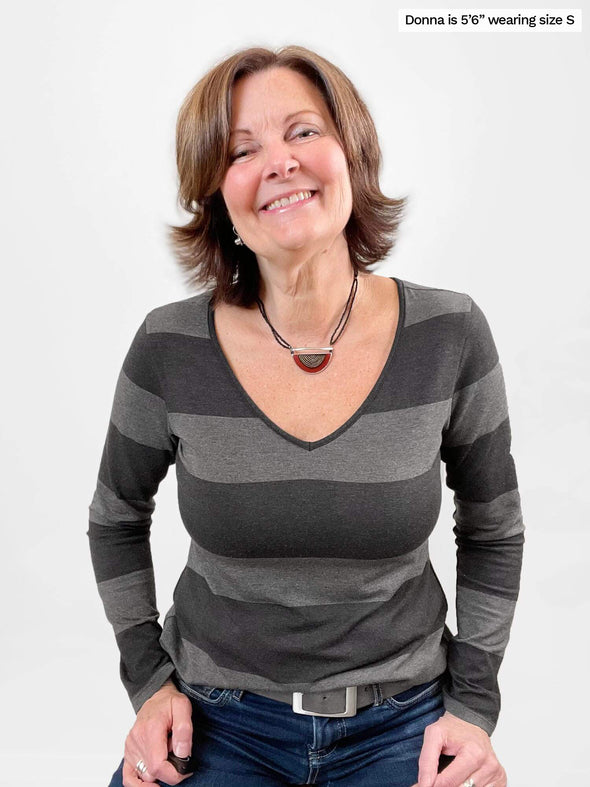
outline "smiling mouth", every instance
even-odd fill
[[[281,198],[269,203],[262,208],[263,211],[272,211],[287,207],[300,202],[304,202],[310,199],[315,195],[316,191],[304,190],[285,197]]]

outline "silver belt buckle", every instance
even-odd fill
[[[318,713],[303,709],[303,692],[293,692],[293,698],[292,703],[293,711],[300,714],[327,717],[351,717],[356,715],[357,711],[357,686],[346,687],[345,694],[345,708],[344,712],[336,713]]]

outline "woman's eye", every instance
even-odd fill
[[[230,154],[230,160],[233,161],[246,157],[251,151],[248,149],[241,149]]]
[[[298,130],[295,135],[296,136],[300,138],[307,138],[311,136],[319,134],[318,133],[318,131],[314,129],[308,128]]]

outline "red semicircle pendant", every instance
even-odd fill
[[[299,368],[308,373],[316,373],[325,369],[330,362],[332,355],[332,347],[326,348],[293,348],[291,351],[294,361]]]

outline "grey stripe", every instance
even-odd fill
[[[207,319],[207,305],[212,293],[207,291],[187,299],[158,307],[150,312],[146,318],[146,330],[147,334],[160,332],[167,333],[177,333],[200,338],[209,338]]]
[[[112,490],[99,479],[89,508],[89,516],[91,521],[97,524],[105,526],[116,526],[122,523],[146,522],[146,512],[153,511],[155,507],[155,503],[148,501],[140,501],[140,506],[134,506],[135,501],[118,498]]]
[[[171,413],[169,417],[172,429],[182,440],[177,453],[188,472],[199,478],[220,483],[242,483],[301,479],[367,483],[379,483],[406,480],[423,474],[431,468],[439,452],[441,429],[447,417],[450,404],[449,400],[400,410],[363,415],[337,439],[310,452],[282,437],[258,418],[232,418]]]
[[[455,641],[466,643],[483,650],[494,653],[502,654],[507,646],[516,602],[510,599],[489,595],[469,588],[461,587],[457,590],[456,606],[457,610],[458,634]]]
[[[313,687],[313,691],[387,681],[399,681],[399,693],[421,682],[423,675],[426,680],[443,672],[446,665],[445,647],[441,643],[443,628],[416,643],[415,649],[399,654],[390,659],[377,664],[368,662],[367,667],[340,673],[313,683],[278,683],[266,677],[252,673],[241,672],[219,666],[201,649],[181,637],[177,629],[175,616],[169,613],[166,617],[161,643],[173,660],[181,677],[189,683],[254,691],[258,689],[274,689],[292,691],[307,691]]]
[[[501,366],[499,362],[489,373],[476,382],[458,391],[453,397],[452,409],[453,413],[452,425],[445,436],[445,446],[450,447],[473,443],[476,439],[495,430],[508,416],[508,408],[505,395],[504,381]]]
[[[128,378],[122,369],[119,376],[111,414],[111,421],[120,433],[140,444],[158,449],[169,450],[171,445],[168,433],[168,422],[165,402],[158,396],[138,386]]]
[[[525,531],[525,527],[522,517],[520,495],[518,489],[513,489],[488,502],[471,502],[462,500],[455,496],[455,510],[453,517],[461,529],[462,533],[474,541],[484,541],[494,539],[504,539]]]
[[[404,326],[412,325],[434,317],[450,313],[469,312],[471,308],[471,299],[468,295],[446,290],[434,290],[434,297],[424,298],[424,289],[432,289],[405,282],[406,308],[406,315]]]
[[[212,593],[241,601],[278,604],[285,607],[387,601],[408,580],[421,575],[428,560],[428,542],[423,543],[417,550],[392,559],[378,560],[360,560],[313,558],[269,558],[263,560],[225,557],[213,554],[192,541],[187,565],[206,581]]]
[[[98,591],[105,607],[107,617],[114,629],[115,635],[138,624],[148,621],[158,621],[159,614],[156,605],[156,593],[153,568],[138,571],[98,583]]]

